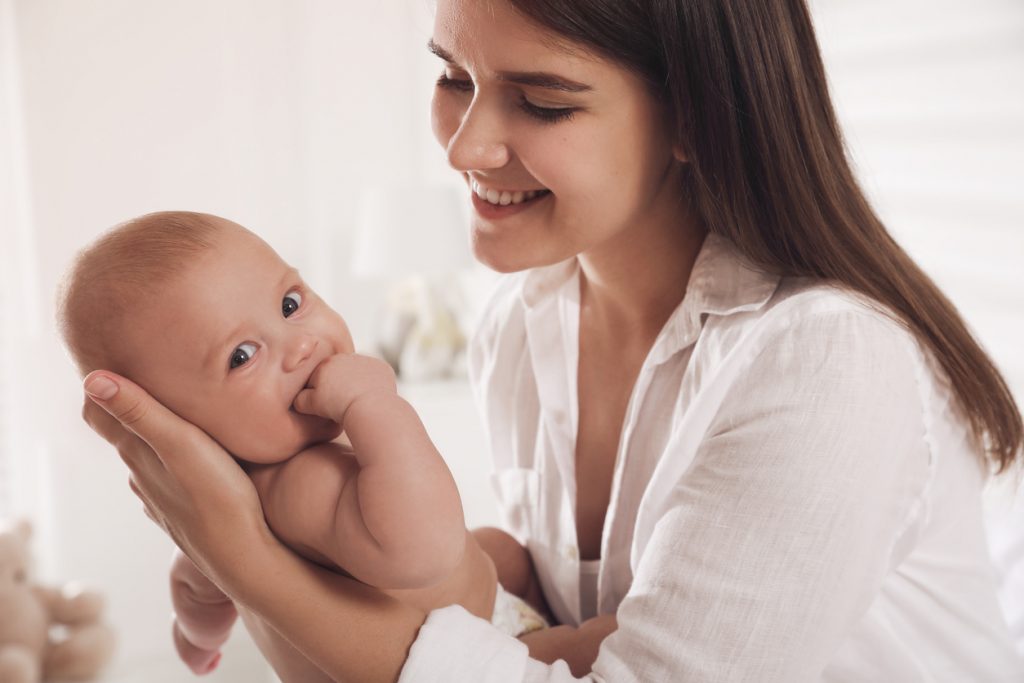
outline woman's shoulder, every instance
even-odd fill
[[[752,372],[766,381],[784,376],[803,377],[810,387],[817,380],[817,374],[826,370],[849,387],[869,395],[899,378],[911,385],[918,384],[923,376],[934,370],[925,349],[898,315],[885,305],[848,288],[820,280],[784,277],[767,303],[758,309],[708,320],[701,334],[704,338],[695,350],[692,362],[697,377],[739,381]]]
[[[734,321],[727,321],[722,327],[736,326],[749,343],[762,346],[787,338],[796,343],[806,343],[811,346],[826,346],[837,337],[850,336],[889,344],[896,343],[917,346],[915,338],[902,318],[893,309],[866,295],[839,284],[814,278],[783,277],[769,301],[753,315],[740,316]]]

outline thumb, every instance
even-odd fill
[[[84,389],[92,401],[101,407],[125,428],[139,437],[158,453],[165,449],[181,444],[183,439],[195,428],[154,399],[143,389],[126,378],[107,371],[94,371],[84,378]]]
[[[297,412],[307,414],[315,414],[314,403],[314,390],[307,388],[299,392],[293,402],[293,407]]]

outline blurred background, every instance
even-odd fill
[[[209,211],[238,221],[265,237],[347,319],[360,349],[379,347],[404,364],[402,391],[416,406],[456,475],[472,526],[496,522],[487,484],[488,465],[482,432],[461,369],[460,347],[492,276],[470,262],[461,203],[450,198],[460,185],[430,133],[427,106],[441,64],[424,49],[432,21],[429,0],[342,2],[323,0],[0,0],[0,386],[0,517],[22,516],[33,520],[37,577],[44,581],[83,580],[105,592],[121,645],[107,681],[191,681],[171,649],[166,572],[172,545],[146,518],[126,485],[127,471],[111,449],[80,422],[81,385],[57,338],[52,321],[55,286],[76,250],[113,223],[157,209]],[[1024,7],[1020,0],[860,0],[811,0],[834,96],[860,178],[894,235],[948,293],[1003,371],[1019,399],[1024,397]],[[239,627],[211,681],[273,681],[273,677]],[[429,229],[391,233],[389,228],[408,223],[388,206],[429,194]],[[429,255],[430,273],[391,255],[389,240],[411,243]],[[1001,496],[1000,515],[1010,515],[1010,496]]]

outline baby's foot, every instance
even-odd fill
[[[199,648],[186,639],[176,619],[173,623],[173,641],[179,657],[190,669],[195,675],[203,675],[208,674],[215,670],[221,659],[221,650],[207,650]]]

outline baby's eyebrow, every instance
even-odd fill
[[[242,325],[237,325],[230,334],[225,336],[223,340],[211,347],[202,360],[202,369],[213,371],[218,370],[217,366],[221,362],[226,367],[228,359],[223,357],[219,362],[217,357],[223,355],[224,349],[233,344],[235,339],[241,334],[242,329]]]
[[[300,273],[298,269],[294,267],[290,267],[285,273],[279,282],[279,287],[283,285],[287,281],[291,279],[301,279]]]

